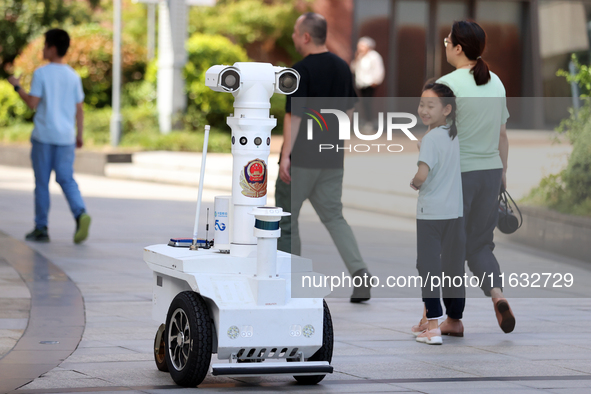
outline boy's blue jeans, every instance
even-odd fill
[[[57,182],[61,187],[67,200],[74,218],[85,212],[85,206],[77,184],[73,177],[73,167],[75,155],[75,144],[69,145],[59,145],[47,144],[31,139],[32,144],[31,157],[32,164],[35,176],[35,224],[37,229],[48,226],[48,215],[50,204],[49,183],[51,171],[55,171]]]

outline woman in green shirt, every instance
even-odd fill
[[[460,147],[460,156],[466,237],[466,259],[473,274],[479,278],[484,278],[480,286],[486,295],[492,297],[495,312],[500,326],[505,333],[513,331],[515,319],[510,307],[502,292],[501,271],[493,252],[494,248],[493,235],[498,219],[498,197],[501,187],[505,188],[507,167],[508,143],[506,131],[506,122],[509,116],[506,105],[505,88],[497,75],[489,71],[488,65],[482,58],[486,42],[486,33],[477,23],[469,21],[454,22],[450,33],[444,41],[447,61],[457,69],[436,81],[449,86],[457,96],[457,124]],[[457,334],[464,332],[461,321],[448,318],[441,326],[442,333]]]

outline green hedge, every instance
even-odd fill
[[[85,103],[97,108],[101,108],[111,104],[112,45],[112,31],[95,24],[89,24],[69,29],[71,44],[65,59],[81,76],[85,95]],[[150,100],[155,106],[155,88],[150,84],[142,83],[146,67],[144,47],[130,40],[124,40],[122,63],[123,71],[123,81],[127,82],[123,89],[123,103],[133,105],[147,104]],[[4,80],[0,80],[0,127],[10,126],[23,121],[32,119],[33,111],[29,110],[10,84]],[[44,43],[44,36],[40,36],[29,44],[16,60],[14,66],[16,75],[22,75],[22,85],[28,90],[31,82],[34,70],[47,63],[42,58],[42,50]]]
[[[159,133],[157,112],[154,109],[143,106],[144,107],[130,107],[122,108],[121,113],[123,118],[122,131],[122,143],[128,134],[140,134],[145,133],[150,134]],[[85,114],[85,127],[84,131],[86,143],[90,146],[110,145],[110,121],[112,112],[110,108],[94,109],[87,107]]]
[[[529,195],[524,201],[537,205],[542,205],[563,213],[591,216],[591,103],[590,99],[585,99],[585,103],[576,115],[571,109],[571,117],[563,121],[558,131],[566,134],[569,141],[574,147],[569,157],[567,167],[558,174],[550,175],[542,179],[539,186],[533,189]]]
[[[539,186],[533,189],[529,195],[523,200],[529,203],[546,206],[559,212],[577,215],[591,216],[591,97],[591,67],[580,63],[574,53],[571,58],[575,64],[577,72],[574,76],[565,70],[559,70],[556,75],[565,77],[568,83],[576,82],[581,89],[583,104],[577,113],[571,108],[569,118],[563,120],[556,131],[565,134],[573,149],[568,159],[567,167],[558,174],[550,175],[542,179]]]
[[[296,20],[303,13],[307,11],[312,2],[311,0],[218,0],[214,7],[191,7],[189,14],[189,29],[191,33],[218,34],[228,37],[235,43],[242,47],[247,48],[250,54],[258,59],[267,59],[277,57],[284,59],[289,64],[302,57],[296,51],[291,37]]]
[[[64,60],[81,75],[85,96],[85,103],[99,108],[111,105],[112,67],[112,31],[97,24],[90,24],[71,28],[69,32],[71,39],[71,44]],[[122,49],[122,63],[123,83],[143,80],[146,67],[145,47],[129,39],[124,38]],[[44,43],[44,36],[40,36],[29,44],[15,61],[15,73],[23,75],[23,84],[27,89],[30,84],[34,70],[47,63],[42,58],[42,50]],[[0,112],[4,108],[0,107]]]
[[[208,68],[215,65],[231,65],[237,62],[244,62],[251,61],[243,48],[232,43],[229,39],[219,35],[209,35],[197,33],[192,35],[187,44],[188,62],[185,68],[186,88],[188,99],[188,108],[184,119],[188,127],[199,130],[206,124],[230,131],[226,123],[226,117],[233,112],[233,96],[229,93],[215,92],[205,86],[205,73]],[[285,95],[274,94],[271,99],[271,108],[270,112],[278,121],[277,127],[272,131],[277,134],[282,132],[285,101]],[[154,63],[148,66],[147,78],[155,82],[156,67]]]
[[[186,130],[197,130],[196,135],[202,135],[203,126],[208,123],[214,129],[228,133],[229,128],[226,124],[226,117],[233,112],[233,96],[228,93],[215,92],[205,86],[205,72],[209,67],[219,64],[231,65],[237,62],[250,61],[244,49],[222,36],[193,34],[187,42],[188,61],[184,71],[188,98],[188,108],[182,119]],[[72,29],[73,45],[68,62],[82,75],[86,94],[85,127],[86,145],[99,146],[109,144],[110,109],[108,105],[110,98],[110,33],[95,25]],[[156,101],[157,62],[153,61],[146,66],[139,58],[140,51],[136,52],[132,55],[124,56],[124,64],[127,64],[126,81],[122,91],[122,114],[124,119],[122,145],[130,141],[138,146],[144,144],[147,149],[201,150],[193,145],[200,137],[185,136],[159,137]],[[25,119],[32,119],[32,114],[7,82],[0,80],[0,127],[14,125]],[[25,87],[35,68],[42,64],[38,56],[43,41],[37,40],[32,43],[18,60],[17,66],[25,76]],[[271,99],[271,113],[279,120],[274,132],[281,133],[285,102],[285,95],[274,95]],[[229,150],[229,143],[221,142],[212,149]],[[146,80],[134,81],[137,73]],[[158,140],[162,147],[156,147]],[[2,132],[5,139],[8,133]]]
[[[170,134],[164,135],[158,132],[137,132],[127,133],[123,138],[121,142],[121,147],[127,147],[136,149],[149,150],[186,151],[198,152],[202,151],[204,136],[203,132],[186,131],[172,131]],[[226,132],[216,129],[211,129],[208,143],[208,152],[219,153],[229,153],[231,149],[230,135]]]
[[[6,127],[21,122],[25,119],[30,119],[33,113],[28,108],[24,102],[14,90],[13,86],[5,80],[0,80],[0,127]]]
[[[152,109],[146,107],[134,108],[129,107],[122,110],[124,131],[121,140],[120,147],[135,150],[202,151],[204,133],[192,130],[174,131],[169,134],[164,135],[159,132],[156,112]],[[96,109],[87,108],[85,115],[85,129],[84,134],[85,148],[101,148],[110,145],[110,126],[111,112],[110,108]],[[0,127],[0,143],[28,143],[33,127],[33,123],[20,123],[5,127]],[[210,133],[208,152],[231,152],[230,134],[225,131],[213,128]]]
[[[186,46],[188,55],[188,61],[184,73],[186,80],[186,89],[188,96],[188,104],[186,120],[194,129],[201,129],[206,124],[218,127],[224,127],[226,117],[233,112],[233,95],[228,93],[215,92],[205,85],[205,72],[213,65],[231,65],[237,62],[246,62],[250,60],[244,49],[234,44],[228,39],[222,36],[216,35],[194,34],[189,39]]]

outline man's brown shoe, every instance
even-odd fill
[[[506,299],[501,299],[497,300],[494,304],[495,313],[500,327],[504,333],[509,333],[513,331],[515,326],[515,318],[513,313]]]

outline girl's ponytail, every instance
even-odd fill
[[[448,134],[452,140],[457,136],[457,128],[456,111],[455,98],[451,100],[453,100],[452,111],[448,117],[451,121],[451,125],[449,126],[449,130]]]

